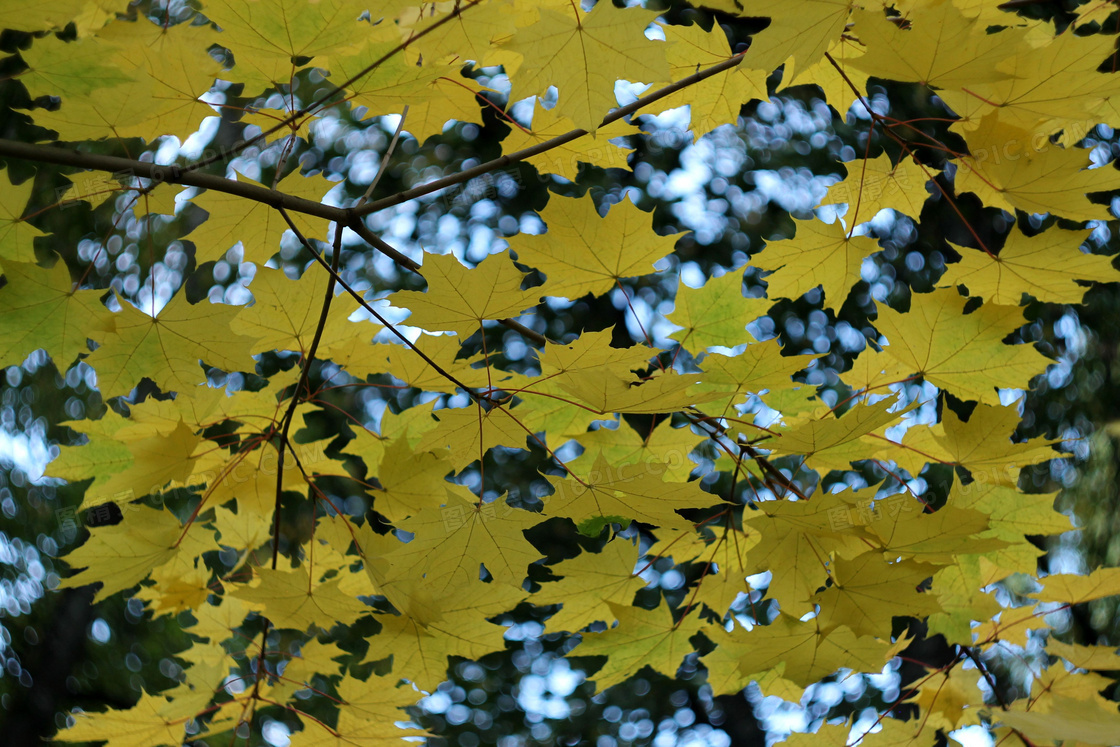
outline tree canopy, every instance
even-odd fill
[[[406,711],[448,679],[449,666],[506,651],[513,641],[542,634],[603,693],[642,676],[689,679],[724,697],[752,688],[796,702],[811,685],[908,665],[906,689],[821,724],[811,744],[935,746],[959,728],[975,726],[1003,745],[1114,744],[1120,723],[1107,674],[1120,669],[1113,645],[1060,640],[1062,611],[1120,594],[1120,568],[1054,573],[1040,563],[1045,540],[1075,528],[1042,476],[1079,446],[1075,433],[1032,434],[1023,424],[1024,397],[1067,375],[1072,357],[1053,341],[1058,318],[1117,280],[1113,218],[1117,18],[1111,3],[1057,9],[1038,3],[709,0],[693,4],[474,1],[230,0],[219,2],[63,0],[5,3],[5,185],[0,202],[0,365],[54,368],[74,395],[51,428],[58,452],[47,467],[85,523],[58,589],[95,588],[90,605],[128,599],[161,625],[175,665],[126,704],[72,713],[56,741],[138,745],[269,743],[268,724],[282,723],[293,745],[380,745],[427,733]],[[1001,655],[1031,647],[1038,665],[1012,685],[999,683]],[[697,177],[669,177],[689,143],[712,153]],[[739,139],[742,112],[774,126],[770,138]],[[771,148],[788,148],[781,171],[762,169]]]

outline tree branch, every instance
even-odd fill
[[[156,164],[122,157],[85,153],[63,147],[40,145],[0,139],[0,156],[113,173],[124,172],[154,181],[179,184],[213,190],[245,198],[268,205],[341,223],[404,266],[415,271],[418,266],[373,235],[360,221],[364,216],[466,181],[564,145],[589,133],[581,128],[461,172],[356,208],[340,208],[326,205],[282,192],[197,171],[200,165]],[[739,54],[645,96],[608,114],[600,126],[605,126],[675,92],[739,65],[744,57]]]
[[[590,133],[583,129],[574,129],[569,132],[533,146],[503,156],[458,173],[365,205],[357,209],[358,214],[364,216],[466,181],[540,154],[573,141]],[[735,68],[742,62],[743,52],[640,98],[628,105],[616,109],[603,118],[600,128],[625,117],[658,100],[722,72]]]
[[[313,112],[342,91],[383,64],[417,40],[436,30],[445,24],[458,17],[467,9],[478,4],[483,0],[470,0],[462,6],[458,5],[449,13],[422,31],[411,36],[348,79],[332,87],[331,91],[291,114],[269,129],[263,131],[257,136],[238,144],[229,151],[189,165],[191,169],[203,168],[221,159],[233,156],[250,146],[263,141],[269,136],[285,128],[289,128],[296,120]]]
[[[354,219],[347,209],[330,206],[267,188],[211,174],[197,172],[188,167],[173,164],[165,165],[119,157],[87,153],[58,146],[39,145],[4,139],[0,139],[0,156],[111,173],[125,173],[150,180],[203,188],[241,197],[268,205],[322,218],[349,226]]]
[[[197,171],[214,159],[182,166],[177,164],[162,165],[127,158],[86,153],[57,146],[47,146],[0,139],[0,156],[111,173],[123,172],[158,183],[163,182],[192,186],[238,196],[284,211],[291,211],[326,219],[349,228],[365,241],[404,268],[422,274],[420,265],[388,244],[370,230],[363,222],[364,216],[471,179],[561,146],[588,134],[588,130],[576,129],[565,134],[450,176],[358,207],[338,208],[275,190]],[[601,126],[605,126],[675,92],[739,65],[744,56],[740,53],[615,110],[604,117]],[[500,323],[540,345],[548,343],[544,336],[513,320],[503,318]],[[475,0],[440,21],[445,22],[479,1]],[[375,67],[376,63],[343,85],[348,84]],[[433,30],[437,23],[411,40]]]

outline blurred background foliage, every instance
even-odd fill
[[[768,241],[793,234],[793,217],[806,218],[856,157],[905,157],[898,141],[874,127],[858,102],[847,113],[828,108],[816,86],[781,87],[781,72],[770,77],[771,101],[746,103],[739,121],[694,142],[686,109],[632,119],[641,131],[615,142],[632,149],[627,169],[582,168],[575,182],[551,177],[524,163],[372,216],[368,225],[405,254],[453,252],[469,264],[480,261],[518,231],[538,231],[548,195],[592,195],[602,209],[628,196],[652,215],[659,233],[684,232],[665,272],[630,281],[602,298],[547,304],[533,320],[534,329],[557,341],[612,327],[614,345],[665,344],[678,277],[692,285],[746,264],[746,293],[761,296],[766,277],[749,263]],[[0,727],[5,745],[35,744],[61,726],[69,709],[127,708],[143,690],[155,693],[177,684],[187,639],[176,616],[154,616],[140,600],[122,593],[92,608],[92,588],[51,591],[68,570],[56,559],[83,541],[89,524],[116,522],[114,511],[77,513],[85,483],[64,485],[41,474],[56,445],[81,442],[67,423],[127,409],[127,401],[102,402],[90,369],[80,362],[64,372],[38,352],[0,377]],[[813,729],[822,719],[863,718],[896,704],[923,669],[948,663],[957,653],[912,620],[906,660],[870,677],[832,678],[809,689],[799,705],[763,697],[753,686],[739,695],[712,697],[703,668],[691,656],[675,680],[647,671],[597,696],[581,665],[593,672],[596,661],[560,658],[575,644],[570,637],[542,632],[547,611],[524,605],[508,616],[507,650],[476,661],[452,661],[446,682],[412,712],[440,745],[765,744],[793,729]],[[1040,571],[1120,564],[1120,493],[1118,489],[1120,287],[1094,286],[1079,307],[1030,304],[1019,336],[1057,361],[1026,393],[1019,437],[1062,437],[1074,455],[1024,472],[1021,485],[1034,493],[1062,490],[1056,505],[1085,529],[1050,540]],[[197,264],[188,231],[204,217],[199,208],[183,204],[175,216],[134,216],[131,194],[106,178],[13,161],[5,164],[13,182],[35,179],[31,222],[46,234],[35,245],[41,263],[64,262],[90,283],[134,300],[167,299],[181,286],[189,299],[244,303],[251,269],[232,248],[222,261]],[[838,313],[823,308],[819,291],[778,303],[754,329],[760,337],[778,335],[787,353],[827,353],[806,378],[825,402],[836,403],[849,393],[838,377],[866,344],[879,301],[905,308],[911,292],[928,291],[958,255],[950,245],[977,246],[972,231],[997,248],[1014,220],[1027,232],[1042,230],[1055,220],[984,208],[970,195],[955,197],[948,169],[937,181],[958,208],[934,188],[917,221],[884,212],[869,225],[882,250],[864,262],[862,278]],[[263,183],[294,168],[342,181],[330,195],[339,202],[361,196],[398,125],[395,117],[362,119],[345,104],[333,107],[292,137],[245,151],[233,165]],[[506,80],[499,70],[463,71],[488,86],[479,124],[456,124],[420,143],[405,131],[374,198],[496,158],[509,131]],[[343,411],[374,425],[385,410],[398,412],[426,398],[386,375],[344,387],[337,368],[327,362],[311,369],[322,407],[305,422],[296,440],[329,443],[328,454],[339,455],[353,435]],[[251,98],[229,86],[219,95],[220,111],[190,140],[100,142],[81,146],[102,152],[184,163],[257,132],[242,120],[250,109],[284,108],[290,97]],[[948,130],[947,112],[930,90],[872,79],[869,104],[886,119],[911,124],[891,129],[918,159],[933,169],[946,169],[945,152],[922,143],[961,144]],[[25,110],[57,102],[29,100],[18,76],[31,35],[3,31],[0,45],[0,130],[4,138],[37,141],[52,135],[31,124]],[[348,281],[374,299],[400,288],[423,288],[423,280],[349,237],[340,260]],[[1120,644],[1120,620],[1113,602],[1103,600],[1058,614],[1061,638],[1084,643]],[[485,464],[515,501],[531,501],[544,454],[495,448]],[[638,604],[679,603],[703,569],[662,559],[650,565]],[[520,335],[496,324],[484,331],[494,365],[512,370],[532,370],[535,356]],[[669,3],[660,4],[669,23],[721,23],[737,52],[762,25]],[[569,522],[552,521],[532,538],[552,564],[602,540],[578,536]],[[311,502],[294,495],[285,505],[283,532],[288,549],[309,538]],[[296,720],[278,708],[260,711],[262,743],[285,745]],[[233,375],[215,384],[256,388],[264,376],[295,365],[294,355],[262,355],[256,376]],[[340,480],[323,488],[357,515],[379,522],[356,483]],[[1017,12],[1067,25],[1074,2],[1017,3]],[[1009,691],[1038,649],[989,663]],[[1082,143],[1104,162],[1120,152],[1120,137],[1099,127]],[[1115,220],[1096,224],[1090,250],[1114,255],[1120,248]],[[295,80],[290,95],[307,102],[327,90],[329,81],[311,73]],[[350,652],[365,650],[360,638],[375,632],[358,627],[333,630],[328,638]],[[297,273],[311,257],[293,240],[282,247],[280,261]],[[73,181],[83,201],[56,204]],[[963,411],[963,404],[942,395],[935,405]],[[889,479],[878,467],[868,466],[867,481]],[[180,21],[190,16],[190,5],[171,4]],[[154,9],[144,0],[129,10],[140,17]],[[627,425],[648,430],[655,421],[634,417]],[[357,477],[372,466],[348,457]],[[173,507],[198,496],[163,496]],[[228,734],[198,744],[231,744]],[[484,341],[476,334],[467,347],[479,352]],[[289,646],[275,631],[269,647]],[[708,478],[715,493],[730,486]],[[225,175],[226,162],[209,169]]]

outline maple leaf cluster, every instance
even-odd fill
[[[0,364],[15,365],[40,348],[62,369],[83,361],[105,399],[120,398],[100,419],[69,423],[87,442],[62,448],[48,474],[89,484],[82,508],[117,503],[123,520],[98,528],[64,560],[75,570],[63,587],[100,583],[96,599],[131,592],[155,615],[189,619],[183,683],[122,710],[79,715],[56,739],[150,746],[242,730],[259,708],[279,704],[304,719],[293,745],[376,745],[421,732],[392,725],[446,677],[449,656],[475,658],[504,648],[503,616],[523,604],[554,608],[545,629],[581,636],[573,655],[607,657],[591,678],[604,690],[648,666],[671,677],[695,650],[717,695],[757,682],[765,694],[797,700],[806,687],[841,669],[877,673],[908,644],[893,619],[915,616],[973,657],[1044,627],[1040,602],[1078,603],[1120,593],[1120,572],[1045,577],[1028,606],[1001,608],[991,586],[1015,574],[1035,575],[1039,551],[1025,538],[1070,530],[1050,496],[1019,491],[1021,469],[1060,456],[1052,440],[1013,441],[1020,414],[999,390],[1024,389],[1052,362],[1031,345],[1006,342],[1025,322],[1023,300],[1078,305],[1089,281],[1118,281],[1109,258],[1082,251],[1089,229],[1011,230],[999,248],[975,237],[930,292],[912,294],[904,311],[879,302],[867,346],[841,378],[852,395],[830,407],[804,379],[819,363],[747,332],[778,301],[820,292],[824,309],[839,310],[877,246],[866,227],[884,209],[918,220],[924,203],[970,193],[986,206],[1083,222],[1111,216],[1094,194],[1120,188],[1120,173],[1075,146],[1090,122],[1118,126],[1116,75],[1098,71],[1117,43],[1110,33],[1080,33],[966,0],[853,3],[846,0],[709,0],[718,17],[768,19],[737,55],[720,25],[669,25],[647,8],[515,0],[461,2],[225,0],[174,16],[102,0],[4,3],[0,27],[40,33],[72,24],[69,35],[41,34],[21,53],[30,97],[58,97],[58,107],[32,110],[33,121],[68,142],[191,136],[234,85],[269,102],[242,118],[262,131],[228,153],[299,138],[341,106],[358,119],[391,115],[420,142],[451,122],[482,124],[485,90],[462,66],[504,71],[513,101],[531,98],[531,121],[511,127],[499,160],[386,197],[338,206],[332,181],[284,162],[269,185],[238,174],[3,140],[0,156],[132,175],[62,199],[124,198],[137,217],[203,212],[182,234],[198,263],[221,260],[234,245],[255,268],[241,304],[109,287],[99,273],[35,253],[31,180],[5,187],[0,205]],[[651,215],[625,199],[601,214],[591,197],[552,196],[539,214],[543,233],[510,235],[506,246],[471,267],[452,254],[405,257],[370,228],[372,215],[519,160],[556,177],[575,178],[581,164],[625,168],[627,151],[614,140],[638,132],[627,116],[689,105],[694,137],[736,121],[743,103],[768,97],[767,81],[778,68],[786,85],[814,83],[839,113],[854,106],[902,152],[853,160],[822,201],[832,222],[806,216],[750,259],[768,284],[764,299],[744,295],[744,267],[676,293],[671,346],[612,347],[609,329],[555,341],[534,324],[541,306],[623,292],[626,280],[664,273],[679,236],[655,233]],[[936,744],[939,731],[977,723],[1016,743],[1110,744],[1120,732],[1120,715],[1085,670],[1118,669],[1111,650],[1053,643],[1049,652],[1067,661],[1035,676],[1030,698],[994,705],[977,685],[987,672],[958,665],[929,674],[912,696],[921,718],[884,720],[861,744]],[[370,422],[350,414],[353,438],[342,446],[305,440],[292,428],[329,406],[322,390],[385,377],[430,397]],[[933,91],[953,114],[946,173],[915,156],[909,129],[877,112],[866,90],[873,77]],[[363,240],[427,283],[379,297],[347,281],[342,256]],[[702,570],[680,605],[634,606],[644,567],[661,558]],[[480,465],[502,450],[536,455],[545,492],[523,501]],[[532,530],[562,520],[602,542],[535,575],[545,557]],[[531,369],[512,371],[466,343],[501,323],[534,349]],[[917,416],[914,381],[975,405],[966,420],[946,407],[937,423]],[[890,478],[879,484],[829,493],[822,479],[873,465]],[[916,479],[932,464],[955,469],[945,502],[932,505]],[[360,623],[374,631],[357,663],[330,631]],[[307,507],[311,530],[281,533],[282,515],[294,500]],[[278,629],[299,643],[281,668],[268,639]],[[315,76],[329,81],[329,96],[304,101],[297,89]],[[647,86],[638,101],[619,109],[617,81]],[[849,725],[827,725],[815,744],[847,744]],[[279,251],[294,240],[313,262],[294,268]],[[350,511],[338,484],[349,484],[369,510]],[[265,372],[258,363],[272,353],[298,364]],[[308,700],[336,709],[330,722],[309,716]],[[647,433],[631,428],[629,417],[661,415]],[[310,370],[328,360],[336,372],[316,386]]]

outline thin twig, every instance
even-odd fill
[[[409,106],[405,105],[392,138],[383,156],[376,174],[357,204],[362,204],[367,202],[384,174],[387,168],[388,163],[398,143],[406,119],[409,111]]]
[[[331,281],[338,284],[368,312],[372,315],[437,372],[452,383],[459,387],[473,399],[491,400],[490,396],[485,396],[468,387],[430,358],[365,300],[363,296],[352,288],[339,274],[333,262],[329,264],[307,239],[302,234],[285,210],[280,209],[280,213],[300,242],[331,275]]]
[[[335,279],[341,253],[342,239],[344,227],[340,224],[336,224],[331,265],[332,273],[327,285],[316,329],[305,356],[299,379],[292,394],[292,398],[282,422],[277,469],[273,535],[272,562],[272,569],[276,571],[278,559],[281,517],[281,499],[283,487],[284,465],[291,423],[300,400],[301,390],[309,389],[308,382],[310,368],[315,360],[315,355],[326,324],[334,294]],[[286,220],[291,221],[284,212]]]

